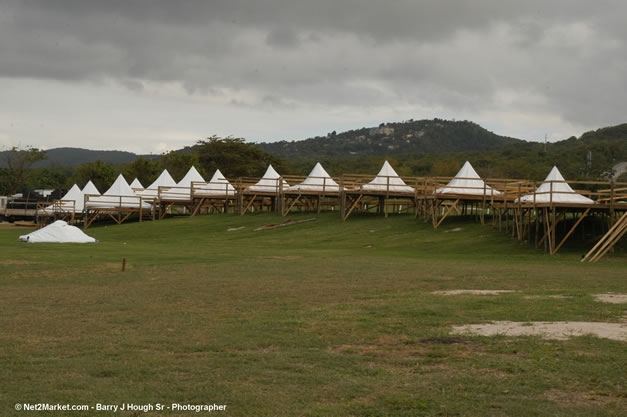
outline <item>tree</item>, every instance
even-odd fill
[[[9,173],[7,168],[0,168],[0,196],[4,196],[9,194],[10,192],[10,178]]]
[[[8,171],[9,191],[12,195],[17,192],[18,188],[24,186],[26,174],[30,169],[34,163],[46,159],[46,151],[29,146],[22,149],[14,146],[5,155]]]
[[[72,169],[68,167],[47,167],[45,168],[39,168],[30,170],[26,177],[26,182],[29,188],[40,189],[53,189],[57,190],[68,189],[73,185],[68,182]]]
[[[198,156],[199,165],[203,168],[208,175],[212,175],[218,168],[227,177],[257,177],[262,176],[270,163],[279,172],[283,172],[286,166],[283,160],[276,156],[263,151],[254,145],[246,143],[244,139],[231,137],[223,138],[213,136],[204,141],[198,141],[194,148]]]
[[[130,163],[124,171],[124,175],[130,181],[137,177],[141,183],[146,187],[150,185],[156,179],[160,172],[159,163],[158,161],[140,157],[138,157],[134,162]]]
[[[73,177],[73,182],[79,185],[79,187],[84,187],[87,182],[91,180],[101,193],[107,190],[115,180],[117,175],[117,171],[111,164],[100,161],[85,163],[78,166],[75,171]]]
[[[180,181],[185,175],[192,165],[198,168],[200,175],[206,176],[202,167],[198,167],[198,155],[192,150],[186,147],[184,152],[176,151],[172,151],[162,154],[160,161],[161,169],[167,169],[172,176],[176,181]]]

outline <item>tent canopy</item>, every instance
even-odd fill
[[[175,186],[176,183],[167,170],[168,169],[164,169],[157,179],[148,187],[141,191],[136,193],[144,197],[152,197],[156,198],[158,195],[158,191],[159,187],[168,187]]]
[[[273,193],[277,192],[279,184],[278,185],[280,176],[272,166],[271,163],[267,169],[262,178],[254,185],[247,187],[247,191],[258,192]],[[289,184],[285,180],[281,180],[281,189],[289,189]]]
[[[134,192],[126,181],[121,173],[110,187],[102,196],[136,196],[135,192]]]
[[[52,214],[56,212],[61,212],[68,213],[73,211],[73,209],[75,213],[82,213],[84,206],[84,194],[80,189],[77,184],[74,184],[66,194],[61,198],[59,202],[53,204],[48,206],[42,211],[45,213]]]
[[[135,189],[139,190],[143,190],[144,188],[138,178],[135,178],[130,185],[131,188],[135,190]]]
[[[577,193],[566,183],[564,178],[556,166],[554,166],[542,184],[537,189],[534,194],[525,195],[520,198],[520,201],[525,202],[550,203],[548,202],[561,203],[586,204],[594,204],[595,202],[589,198]]]
[[[58,220],[43,228],[25,235],[20,236],[18,240],[31,243],[95,243],[97,240],[83,233],[79,228],[69,225],[66,221]]]
[[[230,183],[224,176],[218,168],[208,183],[202,184],[194,188],[194,192],[200,195],[218,195],[222,196],[235,195],[235,189]]]
[[[193,165],[185,175],[176,185],[162,193],[161,192],[160,198],[171,200],[180,200],[185,201],[191,199],[191,190],[192,182],[205,182],[204,178],[203,178]]]
[[[364,185],[360,188],[365,191],[388,191],[398,193],[414,193],[415,191],[414,187],[407,186],[405,182],[401,179],[386,159],[381,169],[375,178],[367,184]]]
[[[502,193],[485,184],[485,183],[467,160],[462,167],[452,180],[445,187],[437,189],[435,193],[450,194],[473,195],[497,195]]]
[[[90,179],[87,184],[85,186],[82,191],[83,195],[100,195],[99,191]]]
[[[305,180],[300,183],[293,186],[289,187],[289,191],[312,191],[339,192],[339,185],[330,176],[320,163],[321,162],[317,162],[314,167]]]
[[[139,208],[140,198],[131,188],[124,178],[122,174],[120,174],[111,186],[102,196],[89,199],[87,203],[87,208]],[[142,201],[142,208],[150,208],[151,206],[148,202]]]
[[[203,178],[193,165],[188,171],[184,177],[175,185],[178,187],[191,187],[191,183],[194,182],[205,182],[204,178]]]

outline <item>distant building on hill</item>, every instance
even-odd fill
[[[380,126],[382,127],[372,128],[369,131],[369,135],[372,136],[378,135],[383,134],[381,135],[389,136],[394,134],[394,128],[389,126]]]

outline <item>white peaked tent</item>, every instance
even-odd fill
[[[20,236],[18,240],[31,243],[95,243],[97,240],[83,233],[79,228],[69,225],[66,221],[58,220],[43,228],[28,234]]]
[[[329,175],[318,161],[305,180],[300,183],[293,186],[289,187],[289,191],[308,191],[323,192],[321,191],[330,192],[339,192],[339,186]]]
[[[263,176],[255,185],[250,186],[245,190],[252,192],[258,192],[275,193],[278,188],[278,180],[280,176],[272,166],[273,165],[269,165],[266,171]],[[289,188],[289,184],[285,180],[281,180],[281,189],[285,190]]]
[[[74,184],[68,192],[60,199],[61,201],[45,208],[43,212],[48,214],[52,214],[56,212],[70,213],[74,210],[75,213],[82,213],[84,206],[84,195],[78,186],[79,185]]]
[[[175,186],[176,183],[167,170],[168,169],[164,169],[157,179],[148,187],[141,191],[137,192],[137,194],[143,196],[141,197],[156,198],[158,195],[158,191],[159,187],[168,187]]]
[[[87,208],[139,208],[140,198],[131,188],[124,178],[122,174],[120,174],[111,186],[102,196],[89,199],[87,203]],[[148,203],[142,200],[142,208],[148,208],[152,206]]]
[[[135,190],[143,190],[144,188],[140,181],[139,182],[138,178],[135,178],[130,185],[131,188]]]
[[[498,195],[503,193],[486,185],[468,161],[466,162],[452,180],[445,187],[437,189],[436,193],[448,194],[483,195],[485,191],[485,195]]]
[[[224,176],[218,168],[212,177],[209,182],[198,186],[197,188],[198,194],[204,196],[209,195],[230,196],[235,195],[235,189]]]
[[[191,197],[191,192],[192,182],[205,182],[204,178],[201,176],[193,165],[188,171],[184,177],[174,187],[161,194],[161,198],[169,200],[189,200]]]
[[[564,178],[556,166],[554,166],[544,181],[533,194],[526,195],[521,197],[519,201],[526,202],[534,202],[534,194],[535,196],[535,202],[540,203],[550,203],[548,202],[561,203],[588,204],[594,204],[593,200],[575,192],[565,181]]]
[[[90,179],[87,184],[85,186],[82,191],[83,195],[100,195],[100,192],[92,182]]]
[[[374,179],[367,184],[364,185],[360,188],[365,191],[387,191],[399,193],[414,193],[415,191],[414,187],[407,186],[405,182],[401,179],[386,159],[380,171]]]

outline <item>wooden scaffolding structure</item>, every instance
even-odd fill
[[[86,230],[97,218],[110,218],[118,224],[121,224],[131,218],[137,216],[140,223],[146,217],[154,219],[153,205],[141,196],[131,196],[103,195],[99,196],[91,195],[85,195],[85,200],[83,216],[83,226]]]
[[[57,220],[63,220],[70,224],[81,221],[83,212],[76,210],[76,200],[55,200],[51,203],[45,202],[38,202],[37,204],[35,220],[39,228]]]
[[[505,204],[500,208],[499,217],[503,216],[511,220],[511,231],[513,236],[522,241],[534,242],[536,248],[542,247],[551,255],[555,255],[578,228],[583,228],[585,219],[593,217],[602,219],[610,231],[617,221],[617,214],[627,210],[627,183],[611,183],[595,181],[569,181],[568,183],[579,188],[572,191],[561,191],[558,185],[567,181],[544,181],[550,185],[548,192],[537,192],[536,183],[519,184],[515,191],[510,188]],[[568,201],[570,196],[581,195],[592,201],[578,201],[574,199]],[[532,198],[522,199],[524,195]]]

